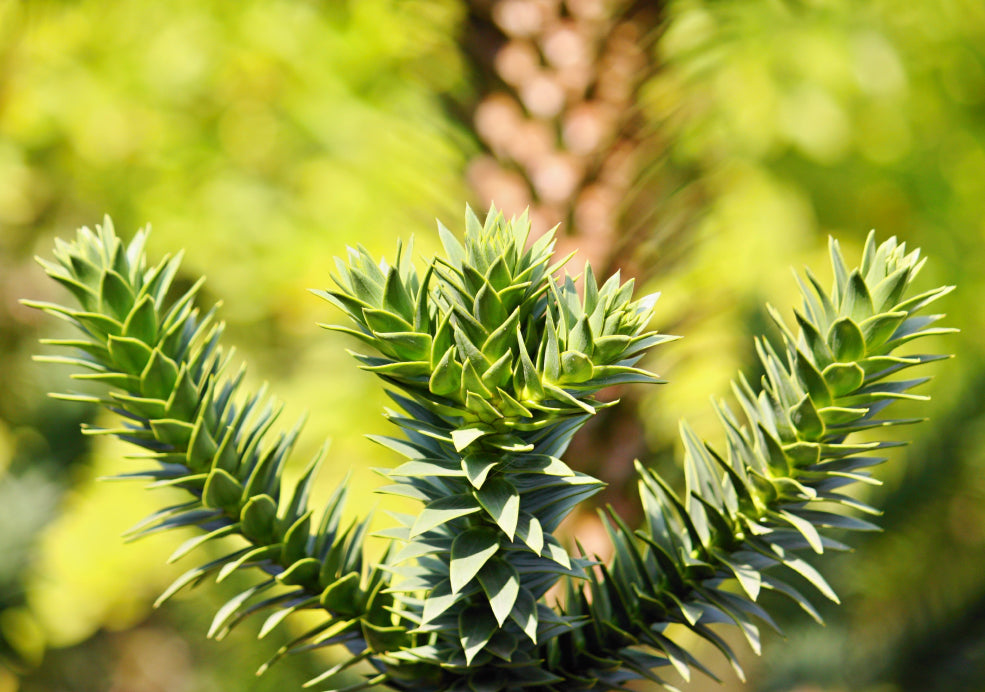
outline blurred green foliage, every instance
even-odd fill
[[[285,667],[258,684],[247,665],[230,680],[228,661],[274,648],[234,636],[223,644],[199,643],[206,626],[179,605],[148,618],[149,603],[174,573],[160,566],[169,548],[159,540],[124,546],[117,535],[149,508],[138,489],[93,482],[125,465],[116,446],[81,439],[77,424],[94,413],[45,401],[57,374],[30,363],[38,335],[58,328],[16,305],[17,297],[47,298],[53,291],[29,257],[48,253],[52,238],[111,213],[121,230],[154,222],[150,250],[158,255],[186,248],[186,277],[207,273],[209,297],[225,299],[230,341],[288,403],[287,416],[311,410],[302,458],[327,436],[334,439],[326,487],[352,467],[355,495],[372,504],[370,467],[394,461],[359,435],[383,431],[382,396],[342,351],[347,342],[313,327],[332,318],[306,288],[326,286],[331,256],[359,241],[377,255],[413,231],[424,255],[434,247],[433,218],[457,219],[468,195],[462,170],[477,144],[448,103],[468,103],[473,88],[457,37],[467,10],[462,0],[269,0],[133,3],[120,0],[0,0],[0,383],[0,648],[0,690],[207,690],[290,686],[304,674]],[[963,333],[946,344],[959,356],[933,385],[932,424],[882,473],[886,486],[872,491],[888,531],[823,566],[847,602],[828,614],[825,630],[793,616],[787,642],[770,642],[748,690],[985,690],[985,444],[985,347],[982,343],[985,251],[985,7],[977,0],[673,0],[659,48],[662,68],[645,84],[641,105],[652,125],[672,142],[664,166],[701,171],[704,206],[679,261],[652,286],[663,291],[657,325],[687,336],[652,366],[672,382],[649,395],[641,408],[651,449],[666,447],[682,414],[709,434],[709,394],[720,395],[735,370],[750,363],[751,339],[765,324],[763,300],[785,307],[795,293],[788,266],[821,260],[828,233],[856,252],[870,226],[924,248],[931,257],[924,281],[959,285],[944,307]],[[154,651],[157,674],[132,672],[137,651]],[[220,598],[205,588],[191,598]]]
[[[697,385],[696,370],[716,378],[723,349],[717,334],[733,333],[739,354],[762,324],[761,298],[783,307],[791,286],[785,266],[815,255],[825,234],[858,244],[869,226],[923,247],[930,256],[928,284],[942,280],[960,287],[943,308],[964,332],[948,345],[959,356],[934,386],[930,426],[883,476],[886,486],[873,491],[887,512],[881,523],[888,530],[861,543],[856,554],[829,561],[826,572],[847,596],[844,605],[825,614],[828,628],[787,626],[789,641],[767,646],[755,688],[766,690],[985,690],[985,583],[979,578],[985,555],[985,490],[979,434],[985,414],[985,355],[981,341],[982,264],[985,259],[985,5],[968,0],[770,2],[678,1],[660,47],[670,67],[649,85],[649,111],[673,133],[675,159],[700,165],[711,196],[697,246],[679,275],[680,285],[663,289],[685,319],[699,311],[697,334],[708,336],[668,371],[680,386],[657,392],[648,410],[669,408],[682,393],[702,398],[719,387]]]

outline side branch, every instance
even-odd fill
[[[271,440],[268,433],[282,408],[262,390],[252,394],[242,392],[243,370],[231,377],[222,376],[230,357],[219,345],[224,325],[215,322],[216,307],[202,316],[194,303],[201,281],[175,300],[169,297],[181,257],[168,258],[148,270],[143,250],[146,234],[141,232],[125,247],[108,218],[93,231],[83,227],[73,243],[57,242],[54,262],[38,259],[50,276],[72,292],[79,307],[24,301],[29,305],[66,320],[79,330],[80,338],[44,342],[74,350],[72,356],[40,356],[39,360],[70,364],[82,370],[72,378],[102,382],[111,388],[107,395],[53,394],[57,398],[98,403],[123,417],[121,428],[86,430],[91,434],[110,434],[143,448],[146,467],[118,478],[150,480],[151,487],[174,486],[189,492],[189,500],[157,511],[128,532],[131,540],[164,530],[193,526],[204,532],[183,543],[170,558],[174,561],[212,540],[236,534],[246,540],[242,547],[182,574],[157,601],[158,606],[182,588],[213,576],[219,583],[238,570],[256,566],[264,575],[262,581],[237,595],[218,610],[208,634],[220,638],[250,614],[268,613],[258,632],[262,638],[295,610],[322,610],[324,621],[287,643],[272,660],[291,652],[340,642],[356,653],[391,646],[393,597],[383,592],[389,576],[380,569],[365,570],[362,551],[368,520],[342,525],[345,483],[335,491],[317,522],[308,505],[309,490],[325,450],[311,461],[294,487],[286,493],[281,488],[282,471],[300,431],[300,426]]]
[[[569,583],[567,615],[588,615],[590,624],[561,638],[542,655],[559,663],[554,672],[572,682],[594,680],[590,687],[615,688],[629,677],[646,677],[670,687],[653,669],[670,665],[687,681],[691,667],[709,671],[665,634],[668,624],[681,624],[719,649],[743,677],[734,651],[710,625],[735,624],[756,653],[760,652],[760,623],[778,629],[770,616],[756,601],[765,589],[790,597],[815,620],[821,619],[810,601],[785,579],[796,573],[829,600],[838,598],[823,577],[800,553],[847,548],[829,534],[834,530],[877,531],[875,524],[843,513],[848,509],[875,515],[877,511],[842,491],[853,483],[877,483],[867,470],[884,461],[883,450],[904,443],[892,440],[853,442],[849,435],[865,429],[883,429],[919,421],[881,417],[883,410],[897,399],[927,399],[909,391],[929,378],[900,379],[898,373],[948,356],[928,354],[896,355],[898,348],[918,338],[956,331],[932,326],[943,316],[917,314],[954,287],[942,287],[910,297],[907,291],[923,263],[918,250],[908,254],[893,238],[878,247],[870,234],[860,268],[848,270],[836,241],[829,246],[836,283],[828,293],[810,273],[802,284],[803,309],[794,313],[800,332],[796,335],[771,308],[783,340],[779,351],[763,338],[756,342],[764,376],[757,390],[741,376],[733,388],[744,418],[737,416],[724,401],[715,407],[727,438],[724,455],[699,439],[685,422],[681,427],[686,484],[682,497],[655,473],[637,464],[646,526],[634,532],[611,511],[601,517],[615,547],[613,562],[601,568],[604,579],[591,575],[588,591]]]

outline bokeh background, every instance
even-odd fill
[[[207,274],[206,300],[223,300],[229,336],[257,384],[266,381],[287,404],[284,422],[310,412],[300,458],[331,437],[323,492],[351,471],[352,512],[375,505],[373,468],[396,461],[360,435],[386,432],[381,389],[344,351],[354,344],[314,326],[338,316],[305,289],[329,285],[330,259],[358,241],[380,256],[411,233],[425,257],[435,250],[434,217],[456,229],[467,201],[483,210],[492,199],[511,212],[530,204],[540,229],[562,221],[561,241],[607,272],[620,268],[649,290],[662,290],[657,327],[686,336],[655,355],[649,364],[672,383],[627,398],[573,444],[569,462],[610,482],[605,500],[634,515],[630,460],[636,456],[674,478],[677,422],[683,416],[715,440],[709,397],[724,396],[737,369],[755,376],[751,335],[766,329],[765,301],[788,311],[796,291],[789,267],[823,267],[829,234],[855,257],[870,227],[924,249],[930,257],[921,282],[959,286],[941,305],[961,333],[932,346],[958,355],[937,367],[911,443],[878,472],[885,485],[864,492],[885,510],[885,533],[854,538],[856,553],[824,557],[822,567],[844,599],[823,628],[777,605],[786,637],[768,636],[763,659],[748,656],[749,683],[697,681],[686,689],[822,692],[985,691],[985,309],[985,6],[978,0],[282,0],[129,2],[125,0],[0,0],[0,691],[196,692],[292,689],[326,665],[318,656],[294,658],[258,680],[252,673],[290,632],[256,642],[248,625],[220,643],[203,637],[224,590],[206,585],[153,612],[152,599],[188,565],[163,564],[180,535],[123,545],[119,534],[169,498],[96,478],[126,469],[121,445],[79,435],[79,423],[100,421],[103,413],[46,399],[45,392],[64,388],[66,371],[32,362],[39,337],[59,336],[60,325],[17,304],[18,298],[63,299],[31,259],[49,253],[54,239],[110,215],[123,235],[152,222],[151,254],[185,251],[183,281]],[[573,522],[583,537],[593,532],[589,511]]]

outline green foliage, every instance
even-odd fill
[[[346,490],[341,485],[315,522],[308,504],[309,488],[323,455],[316,456],[289,494],[281,488],[281,473],[297,437],[300,426],[271,440],[269,432],[281,408],[262,391],[250,394],[241,391],[243,372],[224,377],[230,357],[219,344],[224,327],[215,321],[215,308],[203,314],[193,304],[201,281],[175,299],[169,296],[181,258],[168,258],[149,268],[142,250],[146,234],[140,231],[125,248],[108,220],[94,232],[81,228],[74,243],[57,242],[55,263],[41,260],[50,276],[68,288],[80,304],[78,309],[27,301],[31,305],[66,320],[79,329],[83,339],[47,340],[48,344],[78,349],[78,356],[40,358],[82,367],[75,379],[102,381],[115,389],[106,397],[68,393],[55,397],[100,404],[120,413],[125,423],[118,429],[86,429],[90,435],[115,435],[146,450],[138,459],[148,467],[122,477],[150,480],[152,487],[175,486],[190,492],[191,499],[156,512],[129,532],[131,538],[192,525],[205,532],[183,543],[171,557],[171,562],[212,540],[240,533],[248,544],[183,574],[158,598],[159,605],[181,589],[212,575],[220,582],[238,569],[256,567],[264,574],[263,580],[226,603],[216,614],[208,635],[221,637],[248,614],[271,611],[260,630],[263,635],[290,613],[302,609],[321,608],[331,613],[326,622],[300,636],[276,657],[310,644],[330,628],[338,642],[359,638],[359,622],[350,618],[354,611],[384,617],[389,598],[377,592],[383,575],[379,569],[364,570],[362,542],[368,527],[365,521],[343,528],[341,512]],[[277,595],[247,604],[251,599],[279,585]]]
[[[851,433],[915,422],[880,417],[884,409],[926,379],[898,379],[898,373],[945,356],[895,354],[899,347],[921,337],[951,331],[932,326],[940,316],[917,314],[951,289],[946,287],[911,296],[908,288],[924,262],[893,239],[878,246],[870,235],[859,268],[849,270],[835,241],[829,248],[836,282],[829,292],[808,272],[795,334],[773,310],[782,337],[778,347],[761,338],[756,345],[765,375],[757,389],[743,377],[734,386],[742,417],[722,401],[715,407],[725,431],[726,451],[721,454],[681,424],[686,485],[681,495],[655,472],[637,465],[645,525],[634,531],[611,509],[601,517],[615,550],[609,564],[566,549],[553,534],[564,517],[601,487],[600,481],[571,469],[560,458],[575,431],[603,405],[593,395],[606,385],[661,381],[636,365],[647,349],[674,338],[649,331],[655,296],[632,300],[632,284],[614,276],[600,286],[586,264],[579,291],[572,277],[557,281],[550,234],[529,244],[527,218],[506,220],[493,209],[484,222],[468,211],[464,244],[441,227],[446,257],[433,259],[419,275],[406,248],[398,246],[394,263],[377,262],[360,246],[336,263],[335,289],[317,292],[350,317],[355,328],[332,326],[371,346],[379,355],[354,354],[364,368],[383,379],[400,410],[387,413],[403,436],[375,438],[409,460],[385,474],[393,483],[381,490],[422,502],[417,516],[393,515],[398,524],[382,533],[392,544],[376,566],[363,564],[367,520],[342,528],[343,483],[316,519],[307,503],[320,454],[289,491],[282,490],[282,471],[299,429],[269,437],[279,409],[264,393],[241,393],[242,372],[229,377],[214,308],[203,315],[193,304],[201,282],[176,298],[169,295],[178,257],[147,267],[141,232],[125,247],[109,222],[56,247],[56,263],[42,261],[48,273],[75,295],[78,310],[48,303],[28,303],[73,323],[84,338],[49,342],[78,350],[74,357],[44,357],[83,368],[76,378],[102,381],[113,389],[106,397],[70,394],[61,397],[104,405],[124,416],[123,427],[88,431],[118,436],[143,448],[150,468],[128,475],[188,490],[192,499],[154,513],[133,536],[190,525],[204,531],[177,549],[172,560],[212,540],[239,534],[247,545],[185,573],[160,599],[213,575],[220,582],[239,569],[258,567],[262,579],[220,607],[208,634],[220,637],[252,613],[267,611],[260,637],[298,610],[318,610],[324,618],[274,655],[344,643],[349,655],[310,683],[331,685],[345,667],[367,660],[374,670],[361,685],[423,690],[620,689],[627,680],[645,677],[671,686],[655,671],[668,666],[687,681],[692,667],[708,672],[667,630],[676,624],[711,642],[742,675],[735,655],[714,625],[734,624],[758,653],[761,625],[776,626],[758,601],[762,591],[783,593],[818,620],[816,609],[797,587],[798,578],[832,601],[838,597],[803,555],[845,548],[832,532],[875,528],[844,510],[874,511],[843,491],[855,482],[872,482],[868,470],[896,440],[848,440]],[[566,596],[558,608],[549,607],[546,594],[558,584]]]
[[[586,265],[581,298],[572,279],[554,281],[559,264],[551,266],[552,235],[542,236],[525,249],[530,228],[526,216],[509,222],[493,209],[483,223],[469,210],[464,247],[447,229],[439,228],[447,257],[434,260],[420,279],[402,247],[393,265],[379,265],[362,249],[351,250],[348,262],[338,261],[337,290],[319,292],[350,316],[357,328],[332,327],[358,337],[384,356],[355,356],[396,390],[390,393],[406,414],[390,414],[405,436],[378,440],[411,459],[387,474],[397,483],[386,491],[419,499],[425,505],[418,516],[405,518],[393,537],[403,544],[392,569],[400,577],[402,614],[417,625],[417,631],[435,634],[427,645],[401,652],[401,659],[452,671],[469,680],[499,680],[503,686],[540,678],[543,660],[523,653],[523,646],[542,644],[573,625],[574,620],[556,614],[539,601],[562,576],[579,577],[590,563],[570,556],[551,534],[578,503],[601,489],[600,481],[570,469],[559,457],[580,425],[602,405],[591,395],[600,388],[617,383],[660,380],[634,365],[645,349],[673,338],[647,331],[655,296],[632,301],[632,282],[621,284],[617,274],[600,287]]]
[[[743,677],[735,654],[709,624],[734,623],[757,654],[760,648],[759,625],[777,626],[757,601],[763,589],[787,595],[816,620],[820,620],[814,607],[788,579],[795,574],[828,599],[838,598],[822,576],[799,553],[807,549],[818,554],[847,547],[828,535],[832,529],[864,531],[876,529],[872,523],[842,514],[842,507],[871,514],[878,513],[842,490],[855,482],[873,482],[867,469],[885,461],[880,450],[901,444],[891,440],[848,442],[851,432],[917,422],[878,416],[896,398],[924,399],[908,391],[927,379],[894,379],[897,372],[947,356],[929,355],[895,356],[894,350],[912,339],[953,330],[930,327],[941,315],[915,316],[918,311],[951,290],[949,286],[908,297],[905,292],[924,262],[891,239],[878,247],[870,234],[860,268],[848,271],[836,241],[829,247],[836,283],[828,293],[808,271],[802,311],[794,311],[801,333],[796,337],[775,311],[771,311],[783,338],[779,354],[766,339],[756,343],[765,376],[757,392],[744,377],[733,386],[745,422],[722,401],[715,408],[727,438],[724,455],[697,438],[686,423],[681,424],[686,484],[682,497],[652,472],[638,464],[640,493],[645,513],[645,528],[633,532],[611,511],[601,518],[615,546],[614,561],[603,569],[604,581],[590,574],[591,590],[569,589],[568,614],[585,615],[593,625],[562,639],[557,657],[570,663],[572,673],[617,685],[628,670],[650,678],[649,668],[670,663],[687,680],[689,666],[700,664],[662,633],[667,623],[681,624],[719,649]],[[646,645],[661,655],[662,661],[639,654],[638,645]]]

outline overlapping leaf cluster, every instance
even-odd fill
[[[616,383],[660,381],[652,374],[633,366],[646,348],[673,338],[647,331],[655,296],[632,301],[632,282],[620,284],[618,274],[599,287],[588,265],[582,277],[583,296],[570,277],[558,283],[553,276],[560,265],[549,266],[554,242],[548,234],[525,248],[530,225],[525,217],[508,221],[493,209],[483,223],[468,210],[464,246],[445,228],[440,229],[447,257],[432,260],[421,279],[405,254],[399,251],[394,266],[377,265],[364,249],[351,250],[348,263],[338,260],[337,289],[320,293],[348,313],[357,329],[338,328],[373,346],[382,356],[356,355],[362,363],[395,388],[391,395],[404,411],[390,415],[405,437],[380,439],[410,460],[387,474],[396,482],[384,491],[417,498],[425,505],[418,516],[398,517],[402,525],[386,534],[403,545],[393,558],[402,616],[417,624],[416,632],[433,634],[428,644],[399,653],[399,659],[435,666],[483,689],[542,685],[561,680],[543,669],[543,661],[525,652],[575,624],[539,601],[561,576],[582,577],[589,561],[572,558],[552,533],[577,503],[599,490],[600,481],[572,470],[558,458],[579,426],[602,405],[591,396],[598,389]]]
[[[599,287],[588,264],[583,277],[584,297],[580,297],[571,276],[559,283],[554,276],[567,259],[552,265],[553,234],[545,234],[526,248],[530,225],[526,215],[509,221],[493,208],[483,223],[468,209],[464,247],[442,224],[438,228],[447,258],[434,258],[421,278],[412,263],[411,251],[398,246],[394,266],[376,262],[363,247],[349,250],[348,262],[337,258],[336,289],[314,292],[343,309],[356,325],[356,329],[332,325],[332,329],[352,335],[376,349],[382,356],[357,355],[365,369],[382,376],[454,427],[460,448],[481,434],[498,435],[492,444],[512,452],[510,435],[551,428],[563,418],[594,414],[598,406],[589,396],[599,388],[618,383],[660,381],[652,374],[633,367],[645,349],[673,338],[646,331],[657,295],[632,301],[633,280],[621,284],[618,273]]]
[[[770,311],[783,336],[779,354],[764,338],[756,342],[764,375],[758,391],[741,376],[733,390],[743,412],[740,419],[724,401],[715,408],[725,432],[724,454],[700,440],[682,423],[686,484],[682,497],[654,473],[638,465],[646,526],[634,532],[612,513],[602,518],[616,549],[612,563],[601,569],[602,579],[591,573],[588,591],[569,583],[567,615],[586,616],[589,624],[552,642],[544,656],[566,681],[563,689],[615,687],[633,677],[645,677],[666,683],[653,669],[670,665],[687,680],[692,667],[708,670],[666,635],[669,625],[681,625],[718,647],[742,677],[738,661],[726,641],[710,626],[724,623],[738,627],[757,654],[760,648],[760,625],[777,626],[758,602],[761,592],[774,591],[792,599],[819,622],[817,611],[794,584],[805,582],[832,601],[838,598],[825,580],[799,553],[845,549],[831,532],[875,530],[872,523],[843,514],[845,508],[871,514],[878,512],[843,491],[856,482],[875,483],[867,469],[885,461],[881,451],[903,443],[890,440],[846,441],[851,433],[918,422],[881,417],[883,410],[897,399],[926,399],[909,391],[928,379],[898,379],[900,371],[946,357],[938,355],[892,355],[897,348],[915,339],[954,331],[931,326],[943,316],[916,314],[954,287],[941,287],[909,298],[906,292],[925,261],[892,239],[878,246],[870,234],[860,268],[849,271],[836,241],[829,247],[835,279],[832,290],[827,292],[808,270],[802,311],[794,311],[799,334],[792,333],[775,310]]]
[[[69,321],[80,333],[80,338],[47,340],[50,345],[73,349],[74,355],[39,357],[81,368],[72,378],[103,383],[113,388],[107,396],[71,393],[53,396],[102,404],[122,416],[122,428],[86,430],[91,434],[113,434],[147,451],[135,458],[144,468],[119,477],[150,480],[153,487],[172,486],[187,490],[190,499],[154,513],[130,532],[131,539],[169,529],[196,527],[204,532],[183,543],[170,558],[176,560],[209,541],[233,535],[244,536],[247,544],[182,574],[157,602],[163,602],[181,588],[211,577],[221,582],[238,569],[257,567],[264,573],[263,580],[234,597],[217,612],[208,634],[221,637],[249,614],[268,613],[259,633],[264,635],[294,611],[315,608],[325,611],[325,620],[277,652],[275,659],[290,651],[343,641],[358,653],[366,650],[367,641],[390,626],[391,596],[381,592],[387,575],[378,568],[367,570],[362,557],[367,522],[341,523],[346,488],[340,485],[317,518],[308,506],[310,486],[324,454],[314,457],[290,492],[282,492],[281,474],[301,427],[271,439],[268,433],[282,408],[262,391],[250,394],[242,391],[243,370],[228,378],[223,375],[231,356],[218,345],[224,326],[214,321],[215,307],[203,316],[193,303],[202,281],[176,297],[169,296],[181,257],[168,258],[148,269],[143,249],[146,234],[140,231],[126,248],[108,219],[94,231],[83,227],[72,244],[56,240],[55,262],[40,260],[49,275],[75,295],[79,308],[29,301],[24,302]]]
[[[836,244],[830,248],[836,282],[829,293],[808,272],[796,335],[774,311],[782,343],[756,342],[764,373],[759,389],[741,377],[734,389],[742,415],[719,403],[726,444],[721,453],[683,426],[686,486],[681,496],[656,474],[638,466],[645,524],[635,531],[611,511],[602,517],[615,549],[609,564],[569,553],[553,535],[564,516],[601,486],[595,478],[574,471],[559,459],[577,428],[602,405],[592,395],[607,384],[659,381],[635,365],[647,348],[673,338],[647,331],[654,300],[632,300],[632,285],[613,277],[600,286],[586,266],[580,295],[573,279],[556,280],[550,236],[527,245],[527,219],[506,220],[493,210],[483,224],[469,211],[464,245],[440,228],[447,257],[432,259],[418,275],[407,248],[391,267],[358,248],[337,265],[336,289],[318,292],[352,317],[355,328],[335,327],[374,347],[378,355],[356,355],[364,367],[384,379],[399,409],[388,413],[403,435],[377,439],[409,460],[384,474],[393,482],[382,491],[420,500],[421,511],[381,533],[394,542],[377,566],[363,565],[366,521],[341,525],[342,486],[315,521],[307,499],[320,454],[289,493],[281,492],[281,473],[299,430],[268,438],[279,409],[264,393],[241,393],[242,374],[224,376],[229,357],[218,345],[223,326],[192,306],[199,286],[171,297],[178,257],[147,268],[141,232],[127,248],[107,223],[56,247],[57,263],[43,262],[49,274],[72,292],[81,307],[29,303],[71,322],[83,337],[48,342],[76,350],[72,357],[46,357],[83,368],[75,377],[109,384],[113,393],[60,395],[105,405],[123,416],[123,427],[89,432],[115,435],[143,448],[144,468],[128,476],[186,489],[190,500],[156,512],[133,535],[191,526],[204,531],[176,550],[175,559],[214,539],[238,534],[248,544],[187,572],[161,597],[211,576],[221,581],[240,568],[257,567],[263,578],[221,608],[210,631],[219,636],[252,613],[267,612],[261,636],[299,609],[317,609],[325,618],[276,654],[344,643],[349,655],[311,683],[333,684],[336,673],[361,660],[375,671],[349,690],[376,684],[415,690],[617,690],[634,677],[665,681],[664,666],[688,680],[692,668],[707,670],[673,636],[684,628],[708,640],[739,668],[717,625],[736,625],[757,651],[760,625],[775,626],[758,599],[765,590],[784,594],[817,619],[816,610],[800,591],[805,582],[832,600],[836,595],[802,553],[844,548],[831,531],[874,529],[843,510],[874,511],[844,492],[846,485],[872,481],[868,471],[894,441],[850,442],[850,433],[914,422],[882,418],[883,410],[925,379],[900,379],[896,374],[943,356],[894,354],[897,348],[917,338],[950,331],[933,327],[939,316],[917,314],[951,288],[906,296],[923,260],[892,240],[879,246],[869,237],[860,269],[849,271]],[[560,607],[549,607],[546,594],[561,579],[566,593]]]

